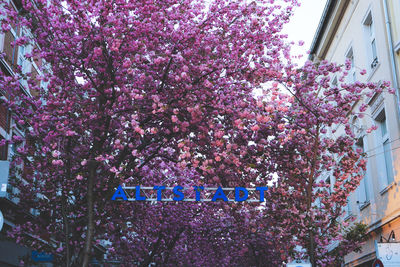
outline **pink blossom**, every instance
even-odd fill
[[[67,130],[65,134],[67,136],[73,136],[78,134],[76,132],[71,130]]]
[[[258,131],[260,128],[257,124],[255,126],[254,124],[251,128],[252,131]]]
[[[59,151],[55,150],[52,152],[52,156],[55,158],[59,157],[61,153]]]
[[[203,84],[206,88],[211,88],[212,87],[212,83],[208,80],[205,80]]]
[[[99,47],[95,47],[94,49],[94,53],[96,57],[98,57],[102,55],[102,49]]]

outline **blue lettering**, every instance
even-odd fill
[[[139,201],[146,200],[146,197],[140,195],[140,186],[136,186],[135,195],[136,200]]]
[[[200,201],[200,194],[203,189],[204,191],[204,187],[202,186],[194,186],[195,194],[196,201]]]
[[[119,185],[116,191],[112,197],[111,200],[116,200],[116,198],[121,198],[126,201],[127,199],[126,195],[122,187],[120,186],[122,185]]]
[[[165,186],[154,186],[154,188],[152,189],[157,190],[157,201],[161,201],[162,199],[162,190],[166,189],[165,188]]]
[[[182,188],[184,187],[177,185],[179,186],[175,186],[173,189],[173,193],[176,195],[173,199],[173,200],[177,201],[181,201],[184,199],[184,195],[183,192],[179,191],[180,190],[184,189]]]
[[[248,196],[248,192],[246,188],[240,187],[236,187],[235,190],[235,201],[238,201],[239,202],[247,200]],[[244,194],[244,196],[242,197],[240,197],[240,192],[243,192]]]
[[[269,189],[267,188],[269,187],[256,187],[256,190],[260,192],[260,202],[264,202],[264,198],[265,196],[264,192]]]
[[[223,199],[224,201],[228,201],[228,200],[221,187],[218,187],[218,188],[215,193],[212,199],[213,203],[214,202],[218,199]]]

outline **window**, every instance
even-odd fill
[[[0,33],[0,52],[3,52],[4,46],[4,33]],[[4,8],[6,5],[7,4],[3,2],[1,3],[0,4],[0,9],[4,9]],[[2,24],[1,21],[1,20],[5,18],[5,16],[4,15],[0,15],[0,28]]]
[[[7,160],[8,154],[8,145],[3,145],[5,146],[0,146],[0,160],[3,161]],[[1,135],[0,137],[0,141],[3,141],[4,139]]]
[[[332,194],[331,181],[331,179],[329,175],[328,177],[325,181],[325,183],[326,183],[328,187],[327,186],[327,190],[330,196]]]
[[[393,172],[393,167],[392,162],[390,140],[387,125],[385,110],[383,109],[375,119],[379,128],[376,132],[376,140],[379,146],[376,154],[376,158],[378,165],[383,167],[378,168],[378,173],[380,181],[380,189],[383,190],[394,181]]]
[[[27,43],[29,44],[19,46],[18,51],[18,56],[17,63],[21,68],[23,74],[26,74],[30,72],[31,71],[31,67],[32,65],[30,60],[25,57],[26,54],[30,53],[32,49],[31,44]],[[23,29],[22,33],[23,36],[27,36],[27,35]]]
[[[350,48],[346,54],[346,58],[351,61],[351,69],[349,71],[348,81],[354,83],[356,80],[356,73],[355,68],[354,57],[353,48]]]
[[[331,84],[332,87],[337,87],[338,85],[338,80],[336,76],[332,79]]]
[[[376,41],[375,34],[375,27],[371,12],[369,12],[363,23],[365,28],[368,51],[370,62],[370,69],[373,70],[378,64],[378,58]]]
[[[0,52],[3,52],[4,46],[4,33],[0,33]],[[1,22],[0,25],[1,27]]]
[[[10,112],[4,103],[1,103],[1,100],[0,103],[0,127],[4,129],[7,133],[9,131],[10,127],[10,121],[11,115],[10,117]]]
[[[361,179],[360,184],[357,189],[358,201],[358,203],[361,209],[365,204],[369,203],[369,193],[368,189],[369,173],[369,169],[367,164],[367,169],[362,180]],[[363,154],[366,150],[366,145],[364,142],[364,138],[360,137],[355,145],[356,150],[357,149],[361,149],[361,150]]]
[[[345,219],[349,218],[352,214],[352,212],[350,202],[350,195],[349,195],[346,201],[347,201],[347,203],[345,209]]]

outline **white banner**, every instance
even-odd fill
[[[400,243],[376,243],[376,253],[377,259],[381,260],[385,267],[399,267],[400,265]]]
[[[3,226],[4,220],[4,218],[2,213],[0,210],[0,231],[1,231]]]

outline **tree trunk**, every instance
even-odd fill
[[[165,266],[168,262],[170,255],[171,252],[175,246],[176,243],[179,239],[181,235],[184,231],[184,228],[181,228],[167,247],[166,255],[165,257],[164,264]]]
[[[67,202],[65,195],[62,200],[61,206],[63,219],[64,223],[65,231],[65,235],[66,257],[66,266],[69,267],[71,266],[70,259],[71,261],[70,242],[70,232],[69,225],[66,208]]]
[[[90,164],[90,172],[88,180],[87,204],[88,212],[87,216],[88,216],[86,236],[85,242],[84,251],[82,262],[82,267],[87,267],[89,264],[90,259],[91,255],[92,245],[94,234],[94,196],[93,192],[94,188],[94,182],[96,170],[96,163],[92,162]]]
[[[161,229],[159,231],[158,238],[150,253],[142,263],[140,266],[143,267],[148,267],[151,262],[155,254],[158,253],[158,250],[161,244],[163,237],[163,233]]]
[[[313,158],[311,164],[311,170],[308,182],[307,191],[307,210],[309,214],[311,209],[312,204],[313,188],[314,177],[316,172],[316,164],[318,153],[317,154],[319,143],[319,131],[320,127],[318,125],[316,131],[316,136],[313,149]],[[309,229],[309,250],[310,262],[313,267],[316,267],[315,250],[315,243],[313,231],[312,227],[310,228]]]

